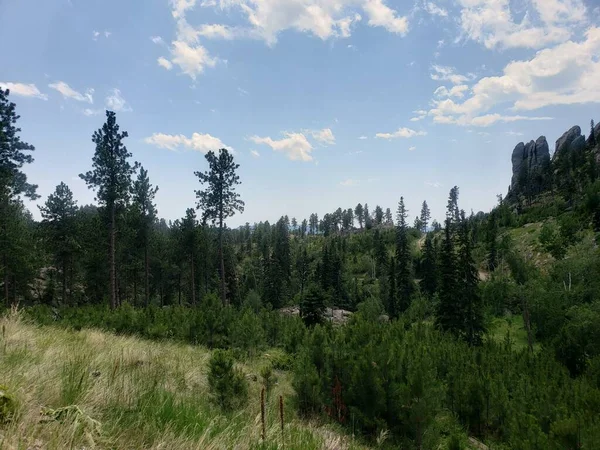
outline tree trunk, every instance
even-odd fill
[[[111,309],[115,309],[117,306],[117,297],[116,274],[115,249],[115,225],[116,215],[115,206],[114,202],[109,206],[110,212],[110,227],[109,231],[110,237],[110,246],[109,250],[110,268],[110,305]]]
[[[67,269],[66,271],[67,263],[67,257],[65,256],[63,257],[62,272],[62,300],[63,304],[67,303],[66,299],[67,283]]]
[[[191,287],[192,305],[195,306],[196,304],[196,297],[195,276],[195,266],[193,253],[189,256],[191,256]]]
[[[219,248],[220,270],[220,284],[221,296],[223,304],[225,307],[227,304],[226,292],[225,275],[224,259],[223,248],[223,219],[221,214],[219,228]]]
[[[145,254],[145,306],[148,307],[150,303],[149,281],[149,264],[148,245],[146,241],[144,250]]]
[[[4,279],[4,293],[6,305],[8,308],[9,304],[9,278],[8,263],[7,258],[5,253],[3,256]]]

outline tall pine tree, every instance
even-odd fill
[[[411,257],[408,240],[407,211],[405,207],[403,196],[401,197],[398,205],[396,229],[396,281],[398,300],[397,312],[402,313],[408,308],[414,287],[413,282],[411,266]]]
[[[92,140],[96,147],[92,162],[92,170],[84,174],[80,174],[80,178],[84,180],[89,188],[96,190],[96,199],[106,210],[108,216],[109,236],[110,299],[110,308],[117,308],[117,276],[115,254],[116,256],[117,213],[119,209],[125,206],[129,198],[131,182],[131,177],[138,165],[137,163],[131,165],[128,159],[132,156],[122,142],[129,134],[125,131],[120,133],[115,113],[111,111],[106,111],[106,123],[93,134]]]
[[[226,149],[220,149],[218,155],[210,150],[205,156],[210,168],[207,172],[194,172],[202,185],[207,185],[205,189],[195,191],[198,200],[197,208],[202,210],[203,220],[210,220],[218,225],[218,236],[220,271],[220,283],[221,299],[224,305],[228,303],[227,298],[223,246],[223,233],[226,219],[234,215],[236,211],[244,212],[244,202],[240,199],[240,195],[235,190],[235,186],[241,184],[239,177],[236,172],[239,167],[234,161],[233,155]]]

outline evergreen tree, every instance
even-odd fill
[[[430,210],[426,201],[423,201],[421,211],[419,218],[419,221],[421,226],[420,231],[425,232],[427,231],[428,226],[430,218],[431,217]]]
[[[62,283],[62,301],[67,303],[67,275],[68,269],[73,263],[73,257],[78,245],[76,241],[76,221],[77,207],[76,202],[73,198],[73,193],[65,183],[61,182],[47,199],[44,206],[39,207],[42,218],[42,224],[47,234],[48,241],[55,260],[61,267]]]
[[[267,276],[266,299],[275,309],[283,306],[285,295],[289,287],[291,272],[291,257],[289,233],[288,225],[283,217],[277,222],[273,235],[273,249],[270,256]]]
[[[458,259],[459,280],[460,284],[456,302],[457,310],[462,314],[463,320],[463,326],[462,333],[466,341],[471,345],[478,345],[482,342],[482,337],[485,331],[481,299],[479,294],[478,285],[479,279],[477,270],[472,255],[472,245],[469,227],[469,223],[465,218],[465,213],[461,210],[461,218],[459,236],[460,249]]]
[[[394,225],[392,215],[390,208],[386,208],[385,215],[385,225],[388,226],[392,226]]]
[[[365,203],[363,210],[363,215],[364,227],[367,229],[371,229],[373,225],[373,220],[369,211],[368,204]]]
[[[398,315],[398,297],[396,281],[397,276],[395,258],[390,256],[389,271],[389,288],[386,309],[386,311],[390,318],[397,317]]]
[[[362,228],[363,230],[364,218],[364,211],[363,207],[361,203],[358,203],[354,210],[355,216],[358,221],[361,230]]]
[[[319,222],[318,215],[314,213],[310,215],[309,222],[309,232],[311,235],[315,235],[318,231],[318,226]]]
[[[308,326],[313,326],[322,322],[325,308],[326,298],[322,290],[315,286],[310,286],[306,291],[302,299],[300,306],[300,315],[304,322]]]
[[[195,190],[198,201],[196,208],[202,210],[203,221],[209,219],[214,223],[218,223],[218,234],[220,269],[220,285],[221,297],[223,304],[227,304],[225,272],[223,249],[223,232],[226,219],[234,215],[236,211],[243,212],[245,203],[239,199],[240,195],[235,192],[235,186],[241,184],[236,171],[240,166],[234,162],[233,156],[225,149],[219,149],[218,157],[213,151],[209,151],[205,156],[210,168],[207,172],[194,172],[202,185],[206,184],[206,190]]]
[[[380,277],[384,273],[384,269],[387,261],[387,253],[385,245],[379,229],[376,229],[374,235],[373,240],[373,244],[375,256],[376,270],[376,277]]]
[[[149,254],[149,240],[152,227],[156,219],[156,208],[154,200],[158,187],[153,187],[149,179],[147,171],[141,166],[137,179],[134,183],[132,192],[134,208],[138,217],[138,236],[144,251],[144,267],[145,275],[144,279],[145,291],[145,305],[149,307],[150,299],[150,294],[149,273],[150,269]]]
[[[433,297],[437,289],[438,282],[437,269],[437,261],[436,252],[431,233],[427,233],[425,238],[422,265],[422,278],[420,284],[422,292],[430,299]]]
[[[306,219],[304,219],[301,224],[300,229],[300,235],[303,239],[306,236],[308,227],[308,223]]]
[[[460,212],[458,206],[458,200],[459,190],[457,186],[454,186],[450,191],[447,207],[446,217],[450,219],[452,227],[456,225],[460,222]]]
[[[384,214],[383,209],[378,205],[377,205],[374,212],[374,222],[376,226],[382,225],[383,224]]]
[[[116,308],[118,300],[117,295],[117,275],[115,258],[117,249],[116,237],[118,225],[117,220],[117,211],[125,206],[129,198],[132,175],[135,171],[138,164],[131,165],[128,160],[131,156],[122,141],[129,134],[125,131],[120,134],[115,113],[111,111],[106,111],[106,123],[93,134],[92,140],[96,147],[92,162],[92,170],[84,174],[80,174],[80,178],[84,180],[89,188],[96,190],[96,199],[105,209],[108,215],[109,233],[110,300],[110,308]]]
[[[486,241],[487,239],[487,266],[489,271],[494,271],[498,265],[498,251],[497,242],[498,228],[498,224],[496,216],[496,211],[492,211],[488,219]]]
[[[444,235],[440,257],[440,278],[439,301],[436,307],[435,322],[437,327],[443,331],[449,332],[458,336],[462,329],[462,315],[456,298],[458,285],[457,280],[458,273],[452,233],[452,225],[451,218],[447,217],[445,222]]]
[[[25,164],[33,163],[33,156],[25,152],[32,152],[36,149],[31,145],[22,141],[19,134],[22,130],[15,125],[20,117],[16,113],[16,105],[8,100],[10,92],[0,87],[0,255],[2,267],[2,278],[4,286],[4,295],[7,306],[9,301],[9,281],[16,268],[14,263],[15,251],[19,252],[9,237],[10,231],[10,225],[18,223],[20,207],[19,199],[21,195],[32,200],[39,198],[36,193],[37,185],[28,183],[26,174],[21,170]]]
[[[397,272],[396,281],[398,296],[398,313],[402,313],[408,308],[413,290],[413,282],[411,270],[411,256],[408,243],[407,214],[403,197],[401,197],[398,205],[396,229],[396,270]]]
[[[198,227],[195,210],[189,207],[186,211],[186,215],[181,222],[181,249],[182,253],[187,254],[189,259],[190,281],[190,295],[192,305],[196,306],[196,273],[197,233]]]
[[[597,144],[595,136],[595,126],[593,118],[590,123],[590,128],[591,126],[590,133],[588,140],[588,144],[590,149],[594,148],[596,145]]]

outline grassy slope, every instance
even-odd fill
[[[118,336],[93,330],[69,331],[56,328],[41,328],[23,322],[17,313],[0,319],[3,335],[0,344],[0,385],[6,385],[18,403],[18,416],[12,423],[0,425],[0,449],[90,449],[94,448],[163,449],[218,449],[283,448],[277,408],[279,394],[284,396],[286,421],[284,435],[286,449],[363,448],[331,427],[305,423],[296,418],[290,403],[292,392],[289,374],[276,371],[277,382],[267,402],[267,443],[263,448],[260,443],[260,369],[269,355],[262,355],[241,366],[250,383],[250,401],[245,409],[226,415],[210,403],[207,382],[207,367],[210,351],[204,348],[169,342],[153,342],[131,337]],[[79,409],[60,415],[56,409],[75,404]]]

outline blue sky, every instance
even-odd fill
[[[147,169],[153,183],[158,185],[157,204],[161,218],[176,219],[195,204],[194,189],[200,187],[192,171],[206,169],[203,152],[223,146],[234,150],[243,184],[239,188],[247,211],[229,221],[230,226],[287,216],[302,218],[354,206],[359,202],[395,209],[399,196],[404,196],[410,212],[417,213],[423,200],[428,200],[435,218],[443,218],[448,192],[453,185],[460,186],[460,206],[467,210],[487,211],[496,203],[496,194],[505,194],[511,177],[510,156],[515,144],[546,135],[552,152],[555,140],[572,125],[580,125],[587,135],[590,118],[600,119],[600,4],[595,0],[443,0],[404,2],[388,0],[102,0],[0,0],[0,41],[5,43],[0,85],[11,88],[11,99],[17,103],[23,139],[36,146],[35,163],[25,170],[44,200],[62,180],[69,184],[80,204],[92,203],[94,195],[76,175],[89,170],[94,149],[90,135],[103,124],[105,108],[114,109],[122,129],[129,131],[128,148]],[[37,206],[27,204],[37,217]]]

